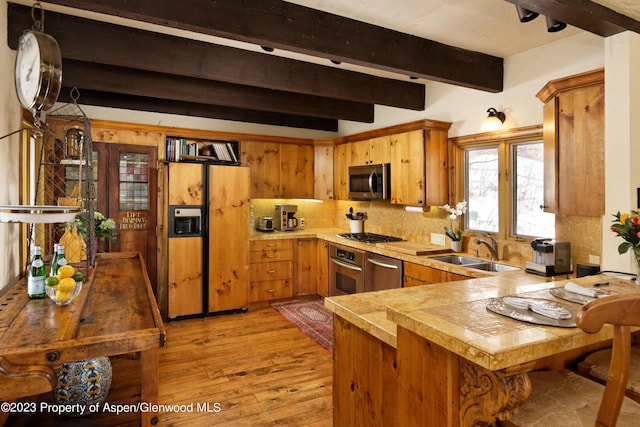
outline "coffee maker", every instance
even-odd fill
[[[298,220],[295,216],[297,209],[297,205],[290,205],[280,204],[276,206],[276,211],[274,220],[276,229],[282,231],[295,231],[298,226]]]
[[[525,271],[531,273],[545,276],[549,276],[569,274],[573,273],[572,265],[571,246],[571,242],[558,242],[548,238],[538,238],[533,240],[531,244],[533,251],[532,262],[525,262]]]

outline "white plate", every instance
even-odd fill
[[[81,210],[81,206],[61,206],[39,205],[0,205],[0,222],[15,223],[60,223],[72,221]]]

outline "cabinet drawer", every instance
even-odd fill
[[[293,249],[282,249],[284,250],[273,249],[265,250],[267,249],[259,251],[250,251],[250,263],[258,263],[278,261],[289,261],[293,260]]]
[[[289,249],[293,250],[293,244],[291,239],[278,239],[276,240],[254,240],[250,242],[250,251],[275,250]]]
[[[271,262],[250,264],[250,282],[285,279],[291,279],[293,276],[293,261],[274,261],[276,262]]]
[[[249,301],[252,302],[272,300],[276,299],[291,298],[293,294],[292,284],[290,279],[283,279],[281,280],[271,280],[267,281],[251,282],[249,288]]]

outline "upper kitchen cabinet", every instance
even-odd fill
[[[322,141],[316,141],[314,148],[314,198],[320,200],[334,200],[334,150],[333,141],[329,140],[328,142]]]
[[[351,149],[349,143],[345,143],[334,146],[333,167],[333,180],[334,196],[335,200],[348,200],[349,196],[348,180],[349,182],[348,170],[350,163]]]
[[[440,205],[447,203],[448,193],[448,158],[447,153],[448,123],[441,128],[435,127],[410,131],[391,136],[391,203],[409,205]]]
[[[354,141],[350,143],[350,161],[349,165],[354,166],[374,164],[390,163],[391,158],[390,145],[390,134],[359,141]]]
[[[565,215],[600,216],[604,214],[604,71],[600,69],[548,82],[536,95],[544,104],[543,118],[544,170],[544,211]]]
[[[243,141],[241,145],[241,160],[243,164],[250,167],[251,175],[251,198],[314,198],[314,146],[309,144],[296,144],[273,142]]]
[[[348,185],[348,167],[356,165],[390,163],[391,177],[391,203],[407,205],[441,205],[447,203],[449,186],[448,173],[448,152],[447,147],[448,133],[451,123],[432,120],[420,120],[337,139],[334,154],[334,191],[336,200],[347,200],[349,192]]]

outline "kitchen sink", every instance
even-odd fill
[[[476,264],[484,262],[476,258],[469,257],[457,255],[442,255],[440,256],[434,256],[430,259],[432,259],[452,264],[466,266],[470,264]]]
[[[493,262],[480,262],[480,263],[468,265],[465,265],[465,267],[481,270],[493,272],[504,272],[511,271],[520,270],[520,268],[509,265]]]
[[[480,259],[458,255],[441,255],[431,257],[431,259],[451,264],[458,265],[468,268],[492,272],[503,272],[520,270],[520,268],[492,261],[485,261]]]

